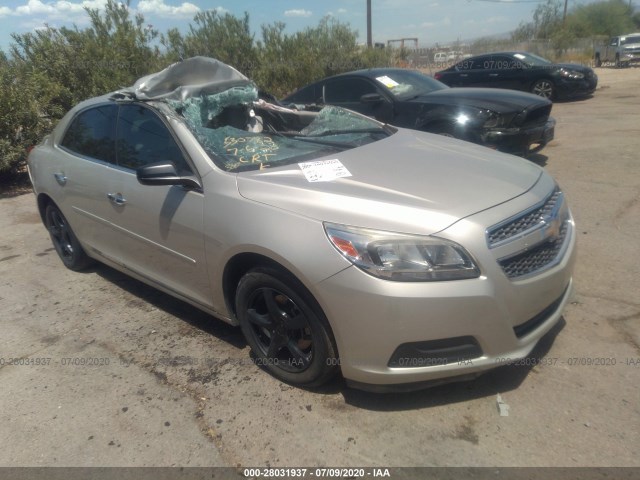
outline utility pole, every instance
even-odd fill
[[[372,23],[371,4],[371,0],[367,0],[367,45],[369,49],[373,46],[372,37]]]
[[[567,12],[568,0],[565,0],[564,5],[563,22],[563,26],[565,25]]]

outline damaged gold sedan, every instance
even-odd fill
[[[351,111],[329,106],[318,112],[298,112],[260,100],[255,85],[236,70],[216,60],[196,56],[139,80],[134,86],[84,102],[72,109],[29,156],[28,165],[40,213],[62,262],[73,271],[83,269],[96,259],[229,322],[240,326],[258,364],[281,380],[299,386],[320,386],[340,370],[350,385],[368,389],[414,389],[441,379],[470,378],[499,365],[498,358],[524,358],[559,319],[571,293],[575,238],[573,221],[562,191],[545,171],[528,161],[450,138],[391,127]]]

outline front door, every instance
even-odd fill
[[[118,236],[116,256],[117,261],[137,273],[204,305],[211,305],[211,295],[205,259],[203,226],[204,208],[203,192],[178,186],[143,186],[137,180],[135,169],[156,162],[169,161],[173,163],[180,174],[193,174],[193,168],[186,159],[184,152],[165,124],[153,110],[140,104],[125,104],[120,107],[117,130],[117,166],[107,193],[111,206],[111,221]]]

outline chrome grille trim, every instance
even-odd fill
[[[564,202],[564,197],[562,192],[557,186],[552,193],[542,202],[536,205],[530,209],[520,213],[500,223],[489,228],[486,233],[488,246],[492,249],[521,237],[529,233],[545,226],[545,219],[557,215]]]
[[[561,257],[560,253],[564,250],[563,248],[569,232],[570,222],[564,221],[557,237],[553,237],[529,250],[527,250],[511,257],[499,260],[498,262],[507,277],[511,279],[519,278],[548,269],[557,264]]]

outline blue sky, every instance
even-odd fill
[[[528,21],[537,4],[532,0],[372,0],[374,41],[385,42],[389,39],[405,37],[418,37],[421,46],[431,46],[436,42],[444,43],[475,38],[488,35],[505,33],[515,28],[522,21]],[[350,23],[359,33],[361,42],[366,41],[366,0],[327,0],[323,1],[297,0],[254,1],[244,0],[227,1],[223,0],[130,0],[130,7],[133,11],[143,13],[147,22],[162,32],[173,26],[184,30],[195,13],[201,10],[213,9],[238,15],[249,12],[252,28],[258,34],[261,24],[282,21],[286,23],[288,32],[315,25],[324,15],[332,15],[341,21]],[[107,0],[0,0],[0,48],[6,51],[11,41],[10,32],[24,33],[40,28],[47,24],[55,27],[77,25],[81,27],[88,25],[88,18],[82,7],[101,8]]]

